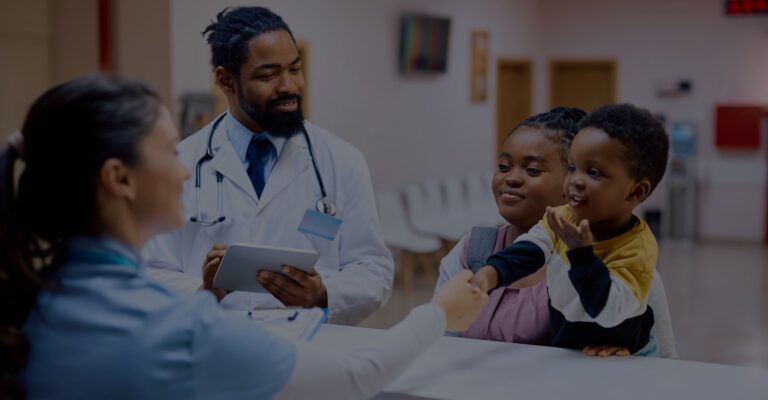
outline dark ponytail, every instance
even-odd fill
[[[576,107],[556,107],[548,112],[535,115],[524,120],[516,126],[510,135],[516,130],[521,127],[529,127],[543,130],[547,138],[560,146],[560,154],[562,163],[567,165],[569,146],[578,131],[579,122],[586,116],[586,112]]]
[[[14,178],[14,166],[19,156],[19,150],[5,143],[0,149],[0,264],[0,315],[0,398],[23,398],[23,391],[16,381],[16,377],[26,363],[26,357],[29,345],[21,330],[21,315],[31,308],[33,299],[27,293],[36,293],[39,282],[32,266],[31,248],[20,234],[12,229],[18,225],[13,186]]]
[[[140,161],[136,145],[157,119],[161,104],[157,95],[143,84],[112,77],[96,76],[82,78],[67,82],[48,90],[32,104],[22,128],[23,146],[0,145],[0,398],[24,398],[24,392],[18,378],[26,363],[30,345],[22,331],[22,327],[34,305],[40,288],[53,288],[52,275],[62,255],[61,244],[68,237],[98,229],[96,198],[99,170],[107,159],[116,158],[131,166]],[[20,157],[24,160],[24,169],[20,177],[17,191],[14,185],[14,166]]]

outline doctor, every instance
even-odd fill
[[[228,98],[229,110],[210,124],[180,143],[178,150],[181,161],[193,174],[182,191],[186,223],[180,231],[155,237],[144,249],[152,277],[174,290],[191,293],[202,288],[210,289],[212,278],[228,243],[235,242],[313,249],[321,253],[313,274],[287,267],[287,277],[262,270],[257,279],[272,295],[215,291],[223,306],[233,308],[287,306],[327,306],[331,323],[357,324],[386,302],[392,290],[393,261],[382,240],[367,163],[360,151],[331,133],[304,121],[300,103],[304,83],[301,60],[292,33],[281,17],[262,7],[225,8],[204,31],[211,50],[216,84]],[[307,213],[342,220],[336,236],[323,238],[297,231]]]

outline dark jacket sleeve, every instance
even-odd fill
[[[499,278],[499,286],[507,286],[535,272],[543,266],[546,259],[543,251],[537,245],[532,242],[526,241],[521,241],[513,244],[488,258],[486,264],[492,266],[497,271]]]
[[[567,251],[567,254],[571,267],[568,273],[571,281],[587,314],[594,318],[602,311],[607,302],[612,282],[610,276],[607,266],[604,263],[598,256],[594,254],[592,245]]]

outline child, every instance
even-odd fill
[[[564,188],[568,204],[557,208],[548,208],[544,219],[528,233],[520,236],[512,246],[489,258],[486,265],[475,274],[474,283],[485,290],[512,283],[535,272],[543,265],[547,266],[547,282],[550,303],[549,308],[553,345],[560,347],[581,349],[597,344],[622,347],[633,353],[653,354],[654,341],[649,340],[654,320],[653,310],[646,305],[658,253],[657,244],[647,224],[632,213],[633,209],[648,197],[664,175],[669,147],[668,138],[662,126],[648,111],[625,104],[600,107],[580,122],[580,130],[570,147],[570,162]]]
[[[499,212],[509,224],[497,229],[476,227],[458,243],[442,261],[436,291],[450,278],[465,269],[475,271],[482,266],[487,257],[512,244],[517,237],[531,229],[542,216],[546,207],[565,203],[562,188],[567,169],[568,147],[578,129],[578,123],[586,114],[580,109],[559,107],[548,112],[536,115],[524,120],[510,133],[502,146],[497,169],[491,184]],[[521,343],[547,345],[550,341],[549,319],[547,307],[546,270],[542,267],[538,272],[509,286],[493,289],[489,295],[489,301],[478,318],[463,335],[470,338]]]

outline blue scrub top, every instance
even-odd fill
[[[138,252],[123,243],[107,238],[79,237],[68,242],[68,259],[57,271],[57,288],[40,292],[36,305],[25,323],[24,330],[30,342],[29,361],[21,377],[29,398],[174,399],[209,398],[264,399],[273,397],[287,382],[294,368],[297,350],[292,342],[274,336],[257,323],[222,310],[210,293],[202,292],[182,298],[147,278]]]

